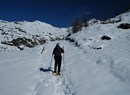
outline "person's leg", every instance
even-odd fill
[[[54,57],[55,61],[54,72],[55,74],[57,70],[58,60],[56,56]]]
[[[61,64],[62,57],[60,56],[58,59],[58,74],[60,74]]]

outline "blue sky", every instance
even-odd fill
[[[1,20],[14,21],[21,21],[25,20],[30,21],[39,20],[50,24],[57,27],[67,27],[71,25],[75,17],[80,17],[84,15],[87,15],[88,19],[95,17],[98,19],[103,19],[106,17],[110,18],[114,16],[116,12],[122,11],[124,10],[126,6],[130,6],[130,0],[0,0],[0,18]]]

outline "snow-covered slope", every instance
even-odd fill
[[[58,39],[63,39],[66,34],[66,29],[64,28],[60,28],[62,29],[57,28],[45,23],[39,21],[29,22],[26,21],[22,22],[14,22],[0,21],[0,49],[1,53],[3,51],[12,51],[16,49],[14,48],[19,49],[21,49],[22,50],[27,47],[34,47],[34,46],[42,44],[49,40],[53,40],[51,41]]]
[[[115,17],[110,19],[111,20],[116,20],[116,21],[120,19],[121,19],[121,21],[126,23],[130,23],[130,9],[128,12],[121,14]]]
[[[103,24],[100,20],[96,23],[91,20],[90,23],[91,23],[88,27],[84,28],[80,31],[68,37],[66,41],[65,40],[55,41],[48,41],[48,43],[44,44],[44,50],[42,54],[41,53],[43,46],[38,46],[31,49],[26,49],[22,51],[16,51],[12,53],[5,52],[0,53],[0,93],[2,95],[130,95],[130,55],[130,30],[129,26],[130,22],[129,20],[130,16],[130,12],[125,13],[120,15],[122,19],[118,20],[119,16],[116,17],[111,19],[106,23]],[[61,47],[64,46],[65,52],[63,56],[61,72],[62,76],[53,76],[51,70],[47,69],[51,63],[52,51],[55,45],[58,41]],[[54,60],[53,58],[51,67],[54,68]],[[35,30],[33,25],[32,29],[35,36]],[[29,22],[21,22],[25,24]],[[122,24],[126,29],[122,28]],[[38,33],[42,33],[42,31],[40,32],[41,28]],[[51,31],[49,28],[47,31]],[[45,28],[50,26],[47,25]],[[36,27],[37,22],[35,22]],[[28,33],[32,30],[29,28],[30,30]],[[126,22],[127,24],[127,29],[126,26]],[[24,26],[20,26],[25,28],[26,29]],[[40,28],[38,24],[39,29]]]
[[[130,24],[130,12],[128,12],[115,17],[110,20],[117,21],[117,19],[121,18],[119,22],[110,23],[106,24],[98,23],[94,23],[86,28],[82,29],[83,30],[70,36],[69,39],[71,41],[80,49],[79,52],[83,51],[84,55],[82,55],[79,53],[77,53],[77,56],[75,55],[73,60],[71,60],[71,65],[67,69],[69,78],[74,81],[74,86],[75,84],[76,90],[80,93],[77,95],[125,95],[129,95],[130,93],[130,63],[130,34],[130,27],[126,29],[118,28],[120,25],[125,23]],[[70,60],[70,57],[68,57],[68,60]]]

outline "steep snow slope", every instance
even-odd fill
[[[22,50],[27,47],[31,48],[38,45],[42,44],[49,40],[53,41],[57,39],[63,39],[66,34],[66,29],[64,28],[60,28],[62,29],[57,28],[45,23],[39,21],[29,22],[26,21],[22,22],[14,22],[0,21],[0,50],[1,52],[6,51],[12,51],[16,49],[18,49]]]
[[[76,46],[80,49],[79,52],[83,51],[85,56],[81,56],[79,53],[77,56],[74,60],[71,60],[72,65],[68,66],[69,71],[68,69],[67,72],[70,79],[75,81],[73,81],[76,88],[79,93],[78,95],[106,95],[128,95],[130,94],[129,89],[130,91],[130,74],[129,76],[130,68],[130,40],[130,29],[124,29],[118,28],[119,25],[123,23],[129,23],[130,25],[129,17],[130,19],[130,12],[128,12],[114,18],[112,19],[116,21],[119,17],[121,17],[121,21],[117,23],[109,23],[107,24],[95,23],[83,29],[79,32],[69,37],[71,40],[73,39]],[[70,57],[69,55],[68,59],[68,61]]]
[[[117,20],[122,19],[120,20],[124,22],[128,23],[126,22],[130,23],[130,9],[128,12],[121,14],[115,17],[110,19],[111,20]]]

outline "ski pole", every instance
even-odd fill
[[[63,54],[63,65],[64,63],[64,52]],[[64,46],[63,49],[64,51]]]
[[[51,61],[49,67],[50,70],[51,68],[51,67],[53,59],[53,55],[52,54]]]
[[[63,56],[63,65],[65,63],[64,60],[64,53]]]
[[[63,66],[62,69],[63,67],[62,72],[65,70],[65,66],[64,65],[65,65],[64,58],[64,53],[63,56]]]

